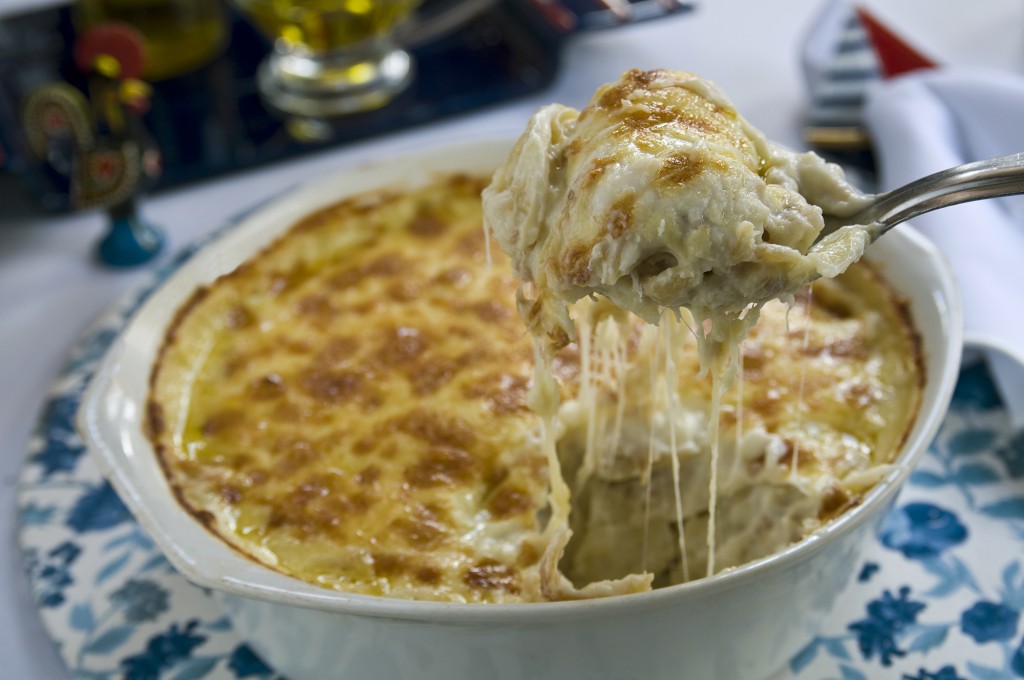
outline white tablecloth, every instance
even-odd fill
[[[560,76],[551,88],[530,98],[437,124],[155,196],[145,201],[145,213],[165,229],[171,251],[215,228],[227,218],[280,189],[380,156],[468,137],[510,136],[518,132],[534,108],[551,101],[581,106],[596,87],[626,69],[662,67],[691,70],[719,82],[743,113],[771,137],[795,147],[802,147],[800,125],[806,102],[799,65],[799,46],[821,3],[813,0],[777,0],[771,3],[742,0],[703,0],[697,13],[580,37],[568,46]],[[91,261],[91,252],[103,230],[103,219],[95,213],[53,217],[37,213],[17,183],[0,175],[0,477],[4,490],[0,500],[0,671],[3,678],[57,680],[68,677],[34,610],[16,546],[15,487],[30,435],[46,393],[70,346],[96,316],[148,272],[146,268],[122,272],[101,268]],[[1017,0],[989,0],[973,3],[950,0],[876,0],[864,3],[916,45],[941,62],[1024,71],[1024,6]],[[45,0],[17,0],[20,8]]]

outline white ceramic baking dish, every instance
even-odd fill
[[[292,192],[257,211],[192,257],[140,307],[97,371],[82,403],[78,428],[125,503],[179,571],[195,583],[211,589],[239,632],[269,663],[292,680],[360,679],[477,680],[727,679],[764,678],[776,672],[811,633],[851,575],[860,549],[933,437],[948,406],[957,375],[962,345],[960,309],[956,286],[947,263],[929,242],[905,224],[870,247],[869,256],[911,303],[912,316],[923,340],[927,382],[919,417],[890,474],[858,506],[804,540],[776,554],[707,579],[637,595],[578,602],[507,605],[458,605],[370,597],[323,589],[272,570],[230,548],[180,507],[141,428],[151,368],[171,316],[197,287],[234,268],[307,213],[352,194],[385,186],[419,184],[438,171],[488,172],[508,153],[510,142],[479,142],[430,150],[360,168]]]

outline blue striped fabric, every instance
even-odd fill
[[[812,128],[863,128],[862,109],[868,87],[881,78],[878,61],[867,33],[857,16],[852,13],[841,34],[831,59],[822,71],[818,82],[813,84],[812,103],[807,123]]]

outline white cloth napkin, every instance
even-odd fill
[[[975,160],[1024,151],[1024,76],[1012,73],[944,68],[932,71],[920,71],[877,84],[869,91],[864,116],[875,144],[881,191],[891,189],[937,171]],[[1024,358],[1024,197],[1013,197],[980,201],[942,209],[916,218],[912,224],[935,242],[950,260],[959,282],[963,301],[966,334],[998,345],[1012,355]],[[1005,368],[1008,360],[994,352],[990,359],[1000,387],[1013,413],[1024,419],[1024,383],[1019,372]]]

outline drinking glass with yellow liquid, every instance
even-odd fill
[[[377,108],[391,100],[411,82],[413,74],[412,58],[396,43],[395,34],[410,17],[420,0],[233,0],[254,25],[274,41],[273,51],[260,67],[258,78],[260,91],[270,104],[287,113],[303,116],[327,116]]]

